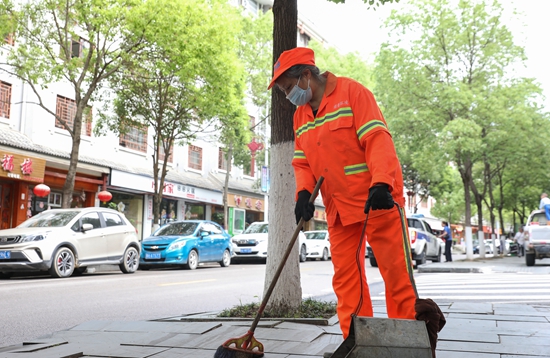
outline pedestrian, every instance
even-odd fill
[[[334,267],[333,288],[337,297],[337,313],[344,338],[348,337],[352,315],[373,317],[373,308],[365,274],[365,237],[363,233],[366,215],[371,208],[366,227],[366,236],[375,256],[386,287],[386,305],[388,318],[415,319],[415,292],[408,273],[412,271],[408,232],[405,219],[402,171],[388,127],[372,93],[357,81],[327,72],[323,73],[315,65],[314,52],[307,48],[295,48],[283,52],[274,66],[274,74],[268,89],[276,85],[297,108],[293,120],[295,136],[295,150],[292,162],[296,180],[296,200],[295,213],[297,223],[302,217],[306,222],[312,218],[315,208],[308,202],[317,180],[321,176],[325,177],[321,189],[326,212],[331,245],[332,262]]]
[[[452,254],[451,252],[453,239],[452,241],[452,235],[448,222],[442,220],[443,232],[439,237],[443,239],[445,243],[445,257],[446,261],[444,262],[452,262]]]
[[[525,250],[524,246],[525,242],[525,237],[524,230],[523,226],[520,226],[517,233],[515,234],[514,239],[516,241],[518,249],[518,257],[521,257],[525,255]]]
[[[539,207],[540,210],[545,210],[545,214],[548,221],[550,221],[550,198],[548,198],[548,194],[546,193],[542,193],[540,202]]]

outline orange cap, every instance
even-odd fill
[[[277,61],[274,65],[273,77],[268,87],[268,91],[271,87],[272,88],[278,78],[287,70],[291,67],[295,65],[311,65],[315,66],[314,53],[312,49],[303,47],[298,47],[283,52]]]

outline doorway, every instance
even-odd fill
[[[13,185],[10,183],[0,182],[0,229],[7,229],[12,227],[12,207],[13,199],[12,201],[13,191]]]

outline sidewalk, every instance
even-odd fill
[[[150,321],[123,322],[119,321],[92,321],[83,323],[68,330],[58,332],[17,345],[0,348],[0,357],[18,358],[37,357],[43,358],[84,357],[173,358],[177,357],[212,358],[216,349],[227,339],[241,336],[247,332],[252,320],[244,319],[224,319],[215,317],[216,312],[208,312],[195,315],[172,317]],[[447,319],[447,324],[439,336],[437,358],[531,358],[550,357],[550,304],[541,304],[438,302]],[[324,351],[333,351],[343,341],[336,316],[328,320],[317,319],[273,320],[261,320],[253,336],[265,345],[265,358],[307,358],[322,357]],[[428,264],[418,267],[418,272],[509,272],[526,269],[539,273],[550,273],[550,265],[526,267],[521,258],[513,257]],[[375,307],[375,317],[386,317],[384,303],[377,301]]]

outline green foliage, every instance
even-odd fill
[[[443,166],[441,169],[441,180],[435,185],[431,187],[431,195],[436,201],[436,202],[430,213],[436,217],[444,218],[453,222],[464,222],[464,189],[458,171],[450,166]]]
[[[338,76],[342,76],[351,78],[359,82],[368,88],[372,90],[374,83],[372,76],[374,68],[368,64],[361,58],[359,54],[355,52],[351,52],[344,55],[339,53],[334,47],[324,47],[324,45],[314,40],[310,41],[308,46],[314,50],[315,54],[315,59],[317,67],[322,71],[328,70]]]
[[[437,180],[439,175],[430,170],[430,165],[442,168],[445,162],[453,162],[461,175],[463,191],[478,193],[478,198],[487,195],[485,188],[490,187],[497,192],[503,184],[510,186],[512,173],[506,175],[510,162],[528,164],[528,158],[549,156],[548,147],[535,138],[533,121],[538,123],[537,131],[548,132],[548,122],[544,120],[539,104],[541,90],[531,79],[513,78],[512,66],[521,65],[525,57],[522,47],[514,43],[512,33],[501,21],[502,8],[498,2],[478,0],[474,1],[425,0],[412,2],[400,12],[394,11],[385,25],[393,38],[383,45],[377,58],[376,77],[378,98],[385,109],[385,115],[393,135],[399,155],[422,176]],[[531,183],[548,182],[548,174],[538,178],[530,178]],[[450,194],[437,193],[441,199],[450,202]],[[507,193],[518,196],[523,194],[510,188]],[[464,213],[469,224],[470,207],[466,207]],[[487,181],[499,179],[499,183]],[[501,202],[510,200],[502,197]]]
[[[300,306],[296,309],[284,309],[275,311],[266,309],[261,317],[268,318],[330,318],[336,314],[336,304],[333,302],[325,302],[308,298],[303,300]],[[217,317],[235,317],[250,318],[255,316],[259,308],[260,303],[251,303],[249,304],[242,304],[229,309],[223,310]]]

